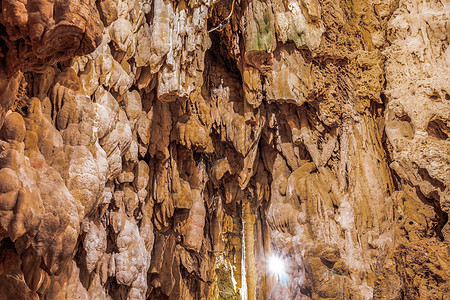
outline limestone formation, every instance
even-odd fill
[[[439,0],[340,1],[336,0],[179,0],[0,0],[0,299],[433,299],[447,299],[450,294],[450,224],[450,96],[449,3]]]

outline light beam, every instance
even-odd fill
[[[282,277],[283,274],[285,274],[285,265],[284,261],[280,258],[275,256],[271,256],[268,263],[269,267],[269,270],[276,275],[277,275],[278,278]]]

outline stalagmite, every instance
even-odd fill
[[[246,299],[251,300],[256,298],[256,289],[257,275],[256,271],[255,250],[255,234],[254,230],[255,222],[255,215],[251,211],[251,204],[248,198],[242,202],[242,212],[243,234],[242,241],[243,239],[243,257],[245,269]]]

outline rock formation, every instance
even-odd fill
[[[450,293],[450,224],[450,96],[449,3],[439,0],[327,0],[223,0],[219,1],[121,0],[0,0],[0,299],[435,299],[446,299]],[[269,264],[273,256],[286,265],[285,271],[274,273]]]

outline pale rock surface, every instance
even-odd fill
[[[72,0],[4,0],[1,5],[0,68],[0,299],[401,299],[444,299],[450,294],[449,249],[450,175],[449,4],[441,0],[338,1],[309,0],[271,1]],[[275,274],[268,264],[273,254],[287,265],[283,274]]]

